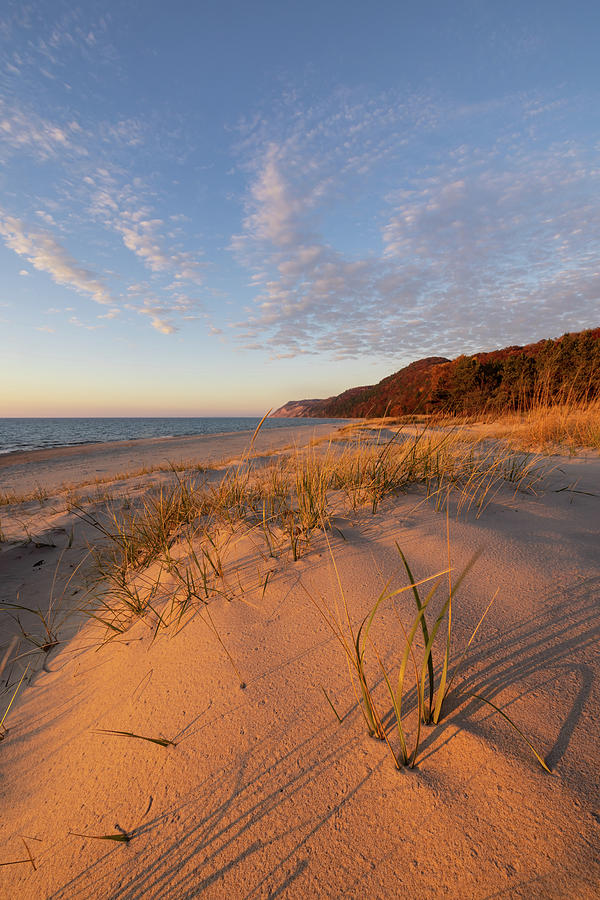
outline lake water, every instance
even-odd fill
[[[260,417],[143,417],[119,418],[95,417],[91,418],[0,418],[0,454],[12,452],[83,444],[147,438],[162,438],[197,435],[212,435],[233,432],[253,432],[260,421]],[[312,423],[334,423],[340,420],[295,418],[266,419],[261,428],[268,430]]]

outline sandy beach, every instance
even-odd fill
[[[164,555],[132,574],[136,592],[150,594],[152,612],[125,620],[95,578],[90,548],[107,541],[96,524],[106,512],[127,517],[153,491],[177,487],[174,473],[157,472],[80,489],[77,504],[59,486],[103,479],[170,461],[203,464],[241,457],[249,436],[231,435],[38,451],[0,459],[2,491],[21,493],[43,487],[44,497],[0,507],[1,656],[10,651],[2,673],[1,718],[27,665],[27,674],[6,717],[0,749],[1,841],[0,894],[13,900],[269,897],[434,898],[596,898],[600,890],[600,801],[598,727],[600,692],[600,460],[596,454],[544,457],[520,480],[509,472],[467,505],[464,488],[436,495],[410,483],[373,505],[332,487],[327,530],[315,526],[295,556],[284,528],[261,524],[260,503],[252,521],[220,520],[207,545],[195,530],[195,550],[213,587],[200,603],[200,575],[183,597],[179,577],[192,552],[180,530]],[[418,724],[418,678],[427,683],[420,624],[406,669],[402,715],[409,750],[419,738],[414,767],[394,765],[402,747],[383,670],[397,683],[406,640],[417,610],[399,546],[416,581],[442,573],[427,612],[430,633],[444,598],[453,590],[449,685],[438,723]],[[365,666],[389,744],[369,736],[337,626],[356,629],[384,594],[365,646]],[[300,428],[261,433],[254,452],[267,454],[300,441]],[[216,490],[227,469],[194,474],[199,490]],[[443,666],[446,626],[442,623],[432,656],[438,686]],[[333,427],[319,424],[301,429],[306,441],[327,437]],[[434,582],[420,586],[422,600]]]
[[[211,465],[215,462],[238,457],[248,445],[251,434],[246,432],[222,434],[107,442],[12,453],[0,455],[0,491],[21,494],[28,493],[40,485],[46,490],[54,490],[69,484],[79,484],[147,468],[162,467],[190,462],[196,465]],[[264,428],[256,437],[256,451],[270,452],[305,443],[311,439],[318,439],[332,432],[332,425],[315,423],[268,431]]]

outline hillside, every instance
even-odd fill
[[[600,327],[522,346],[511,346],[468,356],[462,355],[453,360],[438,356],[421,359],[388,376],[375,385],[351,388],[334,397],[289,402],[272,414],[277,417],[292,417],[299,416],[341,418],[393,416],[441,411],[456,413],[476,413],[486,409],[519,409],[536,402],[554,403],[568,395],[571,400],[587,399],[600,393]]]
[[[342,418],[346,416],[344,412],[330,411],[344,408],[344,404],[348,403],[352,405],[368,392],[374,389],[374,386],[363,386],[348,389],[341,394],[324,399],[307,399],[299,401],[290,401],[273,413],[271,417],[321,417]]]
[[[306,399],[298,401],[289,401],[271,414],[271,417],[283,418],[304,417],[318,417],[326,415],[323,411],[324,407],[330,401],[327,399]]]

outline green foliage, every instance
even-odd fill
[[[463,355],[452,361],[439,356],[422,359],[385,378],[375,386],[350,389],[320,406],[313,414],[336,417],[382,417],[438,412],[456,415],[477,415],[484,411],[499,412],[528,410],[535,406],[563,403],[586,403],[600,395],[600,328],[576,333],[568,333],[557,339],[467,356]]]
[[[600,392],[600,329],[572,334],[568,333],[556,340],[548,340],[524,347],[513,347],[500,351],[472,356],[462,356],[446,366],[429,400],[429,409],[458,414],[475,414],[485,411],[527,410],[535,406],[550,406],[563,403],[584,403],[593,400]]]

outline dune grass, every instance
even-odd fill
[[[79,832],[69,831],[69,835],[81,837],[86,839],[108,841],[128,844],[134,836],[134,832],[119,831],[114,833],[101,835],[84,834]]]
[[[533,490],[543,475],[538,456],[508,450],[498,443],[475,443],[458,428],[435,431],[414,423],[410,432],[367,432],[352,443],[334,444],[256,461],[252,458],[253,439],[238,464],[226,468],[222,477],[209,487],[194,474],[178,474],[173,484],[156,488],[125,509],[109,504],[103,517],[79,507],[74,512],[98,531],[102,539],[96,553],[98,580],[104,587],[92,615],[114,634],[122,633],[136,620],[148,618],[155,632],[175,622],[177,627],[186,613],[198,611],[216,597],[239,598],[249,592],[265,592],[269,572],[258,569],[255,581],[241,583],[239,572],[227,571],[237,541],[251,533],[256,541],[258,559],[299,558],[309,550],[314,535],[330,530],[332,516],[349,506],[353,510],[368,508],[375,515],[385,500],[397,493],[418,489],[441,511],[453,496],[459,511],[481,513],[505,484],[515,490]]]
[[[140,621],[149,627],[153,640],[163,628],[179,629],[189,616],[199,615],[220,645],[242,687],[246,684],[210,613],[209,604],[216,598],[249,602],[252,595],[263,598],[271,571],[259,563],[281,558],[296,561],[309,550],[314,534],[328,534],[333,516],[344,509],[379,511],[384,501],[400,492],[417,491],[439,510],[446,509],[453,496],[457,511],[481,513],[505,484],[513,490],[534,490],[543,474],[538,456],[512,451],[500,442],[475,441],[460,427],[441,428],[414,422],[397,430],[361,430],[357,439],[257,460],[251,455],[258,428],[238,464],[226,467],[222,477],[210,486],[196,472],[174,473],[175,479],[169,486],[159,486],[124,506],[107,503],[103,516],[78,506],[73,511],[101,536],[95,548],[96,600],[87,613],[106,629],[104,641],[116,637]],[[362,622],[353,625],[345,600],[333,614],[321,604],[318,609],[342,645],[358,691],[357,696],[370,733],[387,742],[398,766],[416,763],[422,723],[439,723],[443,704],[457,671],[450,658],[453,599],[466,571],[454,579],[450,563],[436,575],[415,583],[407,558],[398,547],[409,584],[391,591],[386,587]],[[396,615],[403,643],[399,652],[397,676],[391,677],[371,638],[380,609],[408,590],[417,604],[414,619],[406,624]],[[364,660],[372,656],[390,694],[400,749],[394,751],[369,684]],[[403,708],[404,684],[409,666],[414,669],[419,725],[409,748]],[[252,535],[258,561],[255,578],[235,567],[236,543]],[[443,643],[441,670],[434,684],[436,640]],[[446,597],[432,617],[443,577],[449,582]],[[55,633],[48,628],[41,649],[50,649],[55,643]],[[424,640],[420,658],[417,652],[417,633]],[[419,586],[427,585],[427,594],[421,598]]]
[[[542,400],[521,411],[503,416],[499,419],[492,419],[491,426],[493,433],[514,445],[528,449],[532,448],[555,453],[557,449],[573,453],[586,448],[600,452],[600,398],[578,402],[567,398],[561,402],[549,404]]]
[[[34,607],[21,602],[19,593],[14,603],[7,601],[0,602],[0,612],[4,612],[15,622],[23,640],[33,648],[19,655],[29,655],[38,651],[47,655],[61,642],[61,632],[66,623],[79,609],[79,605],[74,609],[67,604],[67,592],[79,574],[82,567],[88,558],[88,554],[73,568],[60,591],[58,590],[59,576],[65,552],[71,545],[71,538],[67,546],[60,554],[53,575],[47,605]],[[38,622],[37,630],[30,630],[22,624],[21,613],[27,613]]]
[[[414,768],[417,763],[422,724],[438,725],[442,717],[444,702],[461,668],[467,653],[496,596],[492,597],[457,660],[452,658],[452,606],[460,586],[477,559],[477,553],[453,581],[451,560],[447,568],[417,581],[413,577],[409,564],[401,548],[397,546],[409,583],[393,589],[388,581],[368,612],[354,625],[334,555],[329,545],[330,555],[338,586],[340,601],[336,598],[331,602],[313,596],[304,588],[311,602],[338,642],[344,654],[357,705],[363,716],[369,735],[385,742],[397,769],[405,767]],[[372,633],[377,618],[384,607],[392,605],[398,626],[395,674],[379,652]],[[472,693],[467,695],[486,704],[503,717],[526,743],[543,769],[551,775],[551,770],[529,739],[508,715],[491,701],[479,694]],[[417,611],[411,623],[405,624],[396,606],[395,600],[406,591],[413,594]],[[374,672],[378,672],[386,688],[393,713],[393,725],[384,725],[390,718],[381,700],[376,698]],[[414,703],[407,713],[403,706],[406,690],[406,677],[410,662],[414,671]],[[434,656],[438,634],[442,644],[442,664],[436,682]],[[427,623],[427,618],[444,581],[448,584],[443,597]],[[323,687],[325,698],[341,724],[342,720]],[[367,662],[367,650],[375,660],[369,669]],[[393,744],[390,730],[396,730],[397,742]],[[421,597],[419,588],[429,586],[426,595]],[[412,720],[412,729],[406,724],[409,715]],[[422,643],[416,642],[419,631],[422,635]],[[390,635],[389,625],[386,630],[389,645]]]
[[[176,746],[175,742],[171,740],[163,738],[158,738],[140,735],[132,732],[107,729],[96,729],[94,733],[104,734],[141,740],[155,744],[163,747]]]
[[[397,549],[407,582],[396,587],[388,580],[363,617],[355,621],[345,594],[329,537],[333,515],[344,509],[378,512],[389,497],[412,489],[447,514],[452,496],[457,512],[482,514],[503,486],[532,492],[544,476],[539,457],[507,448],[503,443],[474,440],[461,426],[433,430],[424,423],[412,421],[413,430],[388,433],[361,428],[355,443],[314,447],[258,463],[251,458],[254,439],[238,464],[226,468],[222,478],[210,487],[198,477],[200,469],[180,471],[171,466],[175,483],[146,492],[139,500],[118,506],[106,499],[104,514],[92,513],[72,497],[71,509],[100,535],[95,550],[95,603],[85,611],[105,629],[105,640],[124,633],[137,621],[146,624],[155,638],[161,629],[181,627],[187,616],[198,615],[219,643],[243,689],[246,684],[210,613],[210,602],[217,598],[248,600],[248,595],[264,596],[271,573],[257,566],[256,579],[242,581],[232,562],[237,540],[255,539],[259,560],[298,559],[309,550],[314,535],[325,535],[340,593],[332,599],[315,598],[300,583],[341,649],[355,696],[369,735],[385,743],[397,770],[418,765],[423,725],[436,726],[443,720],[446,699],[496,595],[492,597],[459,655],[453,653],[453,610],[458,592],[477,556],[458,574],[453,569],[448,537],[448,558],[434,574],[415,580],[409,561],[398,544]],[[42,636],[23,635],[46,654],[58,643],[54,574],[48,613],[18,604],[4,604],[18,611],[29,611],[42,622]],[[482,694],[465,695],[485,704],[498,713],[525,742],[545,772],[551,771],[528,737],[506,713]],[[174,740],[121,730],[95,729],[96,733],[155,744],[164,748],[176,747]],[[70,831],[70,836],[128,844],[137,833],[115,826],[116,832],[95,834]],[[386,654],[380,653],[375,636],[384,609],[389,613],[386,626]],[[0,741],[5,735],[4,723],[30,667],[24,670],[0,721]],[[414,599],[414,615],[401,614],[396,601],[406,593]],[[344,722],[323,686],[323,695],[340,725]],[[7,865],[35,862],[26,844],[27,858],[1,863]],[[388,625],[391,615],[398,626],[394,634]]]
[[[27,666],[22,675],[11,697],[0,722],[0,740],[3,740],[7,733],[4,724],[13,703],[29,670],[29,666]]]

